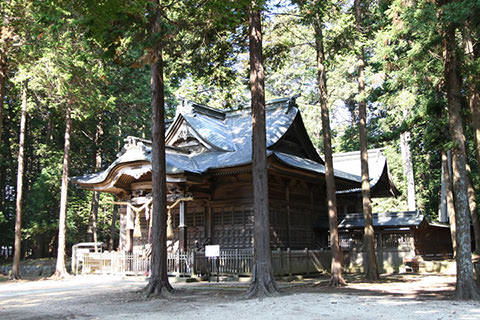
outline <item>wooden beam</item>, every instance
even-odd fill
[[[130,190],[134,191],[141,190],[151,190],[152,188],[152,182],[150,181],[145,181],[141,182],[135,182],[130,184]]]

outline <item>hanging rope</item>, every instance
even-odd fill
[[[134,211],[135,215],[134,228],[133,237],[138,238],[142,236],[141,230],[140,219],[140,215],[141,211],[145,210],[145,216],[146,220],[150,220],[150,226],[151,224],[151,217],[149,209],[149,205],[152,203],[152,199],[148,197],[146,201],[142,206],[138,207],[134,206],[131,202],[108,202],[110,203],[120,205],[126,205],[128,210]]]
[[[134,227],[133,237],[135,238],[139,238],[143,235],[141,233],[140,218],[140,214],[138,213],[136,213],[136,217]]]
[[[129,202],[108,202],[112,204],[123,205],[127,205],[129,209],[133,210],[135,212],[136,216],[134,224],[134,231],[133,236],[137,238],[141,237],[140,215],[139,213],[143,210],[145,210],[145,216],[149,223],[149,228],[152,228],[153,222],[153,217],[150,213],[149,205],[152,203],[152,199],[150,197],[142,206],[137,208]],[[173,224],[172,212],[171,214],[172,209],[176,207],[180,202],[185,201],[192,201],[195,199],[192,197],[183,197],[185,198],[180,198],[175,201],[172,205],[167,206],[167,239],[171,241],[174,237]]]
[[[175,201],[172,205],[168,206],[167,207],[167,240],[172,240],[174,237],[173,222],[171,210],[175,207],[182,201],[192,201],[195,199],[192,197],[187,197],[183,198],[180,198]]]

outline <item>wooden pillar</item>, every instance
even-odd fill
[[[205,229],[206,227],[206,232],[205,236],[208,238],[210,238],[210,243],[212,239],[212,208],[210,202],[211,201],[206,201],[206,206],[205,210],[206,218]]]
[[[134,213],[130,207],[131,206],[127,206],[126,217],[125,227],[126,231],[126,245],[125,250],[130,253],[133,252],[133,240],[134,222],[135,218]]]
[[[186,252],[187,248],[187,227],[185,224],[185,216],[187,212],[186,204],[185,200],[180,202],[179,215],[179,250],[185,252]]]
[[[126,246],[127,239],[126,220],[126,207],[122,205],[123,206],[120,206],[118,210],[119,228],[119,240],[118,247],[120,251],[125,251],[127,247]]]
[[[132,253],[133,251],[133,234],[134,230],[132,229],[127,229],[127,243],[126,248],[127,252]]]
[[[286,187],[286,192],[285,197],[286,195],[286,199],[287,205],[286,203],[287,221],[287,227],[286,225],[287,233],[287,248],[291,248],[291,230],[290,226],[291,222],[291,216],[290,195],[290,187],[289,182],[287,182]]]
[[[377,236],[376,250],[377,254],[378,267],[381,273],[386,271],[383,268],[384,261],[383,252],[383,237],[384,231],[381,229],[377,229],[379,230],[374,232]]]
[[[312,228],[310,229],[313,233],[313,226],[318,219],[318,217],[322,214],[319,212],[315,212],[314,199],[314,185],[311,185],[307,184],[307,186],[310,191],[310,221]],[[312,241],[314,240],[312,239],[311,239]]]

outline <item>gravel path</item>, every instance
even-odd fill
[[[428,276],[408,275],[385,278],[381,283],[370,284],[351,279],[348,287],[337,289],[325,287],[324,283],[314,279],[291,282],[279,282],[282,292],[279,296],[260,300],[245,300],[243,296],[248,284],[236,282],[219,284],[213,283],[175,283],[176,293],[169,299],[147,299],[139,292],[146,284],[145,279],[95,276],[84,276],[63,280],[55,280],[4,282],[0,283],[0,319],[177,319],[182,320],[205,319],[233,320],[240,319],[297,319],[386,319],[426,319],[430,320],[451,319],[480,320],[480,301],[461,302],[452,300],[455,278],[450,276]]]

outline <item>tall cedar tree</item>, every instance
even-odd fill
[[[480,92],[478,84],[479,76],[477,72],[472,72],[467,79],[467,95],[471,118],[470,120],[471,126],[474,132],[475,143],[476,147],[474,151],[477,163],[480,167]],[[477,206],[475,196],[475,191],[470,177],[469,182],[469,194],[472,222],[474,230],[475,250],[480,252],[480,224]],[[463,31],[463,37],[466,61],[473,65],[478,58],[476,51],[475,53],[469,22]],[[469,175],[471,178],[471,173]]]
[[[8,16],[4,13],[1,17],[3,23],[0,27],[0,145],[1,145],[3,129],[3,121],[4,115],[3,111],[4,99],[6,91],[6,85],[8,65],[8,52],[11,45],[13,41],[13,28],[9,26]],[[0,152],[0,160],[2,156]]]
[[[64,146],[64,150],[62,172],[61,194],[60,197],[59,225],[58,230],[58,244],[56,268],[53,278],[63,278],[69,275],[68,274],[65,264],[66,231],[67,200],[68,192],[68,180],[69,168],[70,146],[71,120],[72,100],[68,98],[65,109],[65,125]]]
[[[146,0],[119,6],[118,0],[113,0],[100,4],[95,1],[85,0],[81,7],[84,12],[86,24],[92,35],[97,38],[110,53],[117,54],[131,49],[143,52],[144,56],[136,60],[135,65],[150,63],[152,120],[152,185],[153,203],[152,213],[153,219],[151,236],[152,240],[152,275],[149,283],[145,289],[148,295],[155,295],[174,290],[168,282],[166,263],[166,211],[165,130],[164,56],[184,58],[177,60],[186,64],[176,70],[181,73],[201,70],[205,73],[212,72],[217,64],[210,63],[222,61],[230,54],[229,47],[216,47],[217,36],[226,30],[230,30],[240,11],[232,10],[238,6],[228,0],[208,1],[187,1],[179,2]],[[137,48],[117,48],[123,43],[117,38],[134,39],[131,44],[138,44]],[[203,64],[205,57],[211,57],[210,53],[216,53],[208,63]],[[199,50],[199,47],[209,45],[210,50]],[[131,29],[131,20],[137,24],[135,29]],[[206,19],[215,23],[205,23]],[[228,41],[219,41],[220,45]],[[106,6],[110,10],[103,10]]]
[[[453,154],[453,183],[455,202],[456,234],[457,246],[456,261],[457,269],[456,298],[461,300],[476,299],[480,299],[480,291],[474,280],[471,247],[469,208],[467,188],[467,178],[465,140],[463,129],[461,91],[459,64],[456,51],[457,47],[456,39],[455,35],[456,31],[456,26],[452,23],[447,22],[443,30],[444,52],[444,73],[448,107],[450,133],[454,143]]]
[[[173,288],[169,282],[167,272],[166,224],[167,220],[166,179],[165,138],[165,103],[163,65],[162,45],[159,41],[153,44],[150,66],[151,84],[152,131],[152,214],[153,220],[151,233],[152,239],[152,273],[146,288],[147,295],[164,295],[168,292],[172,292]],[[153,19],[151,33],[153,37],[161,32],[161,9],[155,4],[153,4],[154,11],[152,15]]]
[[[14,36],[14,31],[10,24],[9,18],[5,12],[4,8],[0,8],[3,9],[0,19],[2,19],[2,23],[0,26],[0,169],[3,175],[3,167],[5,162],[2,148],[3,138],[2,140],[3,134],[4,107],[4,103],[6,92],[7,77],[8,65],[8,58],[9,50],[12,44]],[[5,2],[3,5],[7,5]],[[3,188],[3,184],[1,187]]]
[[[472,174],[470,166],[467,161],[466,167],[467,171],[467,187],[469,207],[470,211],[471,221],[473,229],[474,240],[475,246],[475,251],[478,251],[480,247],[480,223],[478,215],[478,206],[477,204],[475,188],[474,188],[471,176]]]
[[[94,191],[92,194],[91,206],[89,227],[89,231],[91,234],[91,239],[95,244],[95,252],[99,251],[97,246],[98,238],[97,225],[100,194],[98,191]],[[101,118],[97,123],[96,128],[95,136],[93,141],[95,148],[95,172],[100,172],[102,165],[102,150],[100,144],[100,139],[103,132],[102,124],[103,125]]]
[[[23,191],[24,169],[24,152],[27,110],[27,83],[25,80],[22,90],[22,102],[20,126],[18,158],[17,183],[16,208],[15,225],[15,231],[14,254],[12,269],[10,279],[20,279],[20,263],[21,253],[22,219],[22,205]]]
[[[264,75],[264,70],[262,54],[262,41],[261,18],[260,4],[255,0],[251,1],[248,15],[249,19],[249,40],[250,62],[250,78],[252,121],[252,164],[254,227],[254,258],[252,275],[252,279],[247,294],[248,298],[270,296],[276,294],[278,290],[273,274],[271,259],[269,218],[268,187],[268,178],[266,152],[266,129],[265,106]]]
[[[323,28],[323,22],[319,14],[317,14],[314,21],[315,41],[317,56],[317,83],[319,91],[324,149],[325,163],[325,171],[328,211],[330,238],[332,253],[330,286],[347,285],[342,275],[342,256],[339,244],[336,195],[336,190],[333,164],[331,138],[331,134],[328,105],[328,98],[324,46],[322,26]]]
[[[450,167],[451,159],[451,152],[442,151],[441,155],[443,179],[442,179],[445,186],[445,195],[446,207],[449,219],[450,233],[453,253],[453,257],[456,257],[456,252],[457,248],[456,241],[456,233],[455,212],[454,199],[452,187],[452,179]]]
[[[359,49],[358,60],[358,94],[359,130],[361,161],[362,195],[362,199],[364,222],[364,250],[366,253],[365,275],[368,280],[374,281],[379,279],[375,248],[375,244],[370,193],[370,184],[368,164],[367,132],[366,125],[366,110],[365,87],[365,61],[363,44],[361,44]],[[355,0],[355,18],[359,35],[363,35],[362,6],[361,0]]]

